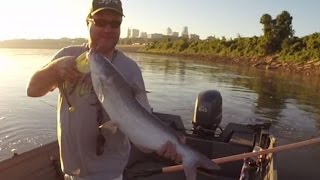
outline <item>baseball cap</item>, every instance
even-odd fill
[[[104,10],[112,10],[117,12],[123,16],[124,16],[122,6],[122,4],[120,0],[93,0],[92,3],[92,7],[90,13],[92,15],[96,14],[96,13],[101,11]]]

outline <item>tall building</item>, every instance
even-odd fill
[[[155,33],[151,34],[150,35],[149,33],[148,38],[155,39],[163,38],[163,34]]]
[[[172,35],[172,30],[169,26],[167,29],[167,35],[170,36]]]
[[[199,40],[200,39],[199,35],[195,34],[190,34],[190,39],[195,40]]]
[[[183,29],[183,30],[181,34],[182,37],[188,38],[189,37],[188,28],[186,25]]]
[[[147,32],[141,32],[140,34],[140,38],[148,38]]]
[[[138,38],[139,36],[139,30],[137,29],[132,29],[131,34],[131,38]]]
[[[131,29],[129,27],[127,33],[127,38],[130,38],[131,36]]]
[[[171,36],[174,37],[179,37],[179,32],[173,32]]]

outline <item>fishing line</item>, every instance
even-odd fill
[[[53,108],[57,109],[57,107],[53,105],[42,100],[38,100],[41,102]]]

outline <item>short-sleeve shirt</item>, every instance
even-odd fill
[[[114,134],[107,136],[103,155],[99,156],[96,155],[96,139],[99,132],[98,128],[99,124],[97,120],[98,116],[98,110],[100,105],[93,88],[91,81],[90,72],[82,76],[78,81],[71,83],[65,83],[65,94],[61,93],[62,88],[59,87],[60,91],[57,114],[57,130],[60,153],[61,164],[63,172],[71,176],[82,177],[89,180],[113,179],[121,175],[129,157],[130,149],[130,144],[128,138],[118,129]],[[118,49],[116,55],[112,61],[114,65],[122,74],[130,84],[140,87],[141,89],[145,89],[141,71],[137,63],[122,53]],[[64,48],[56,54],[53,60],[65,56],[78,56],[88,50],[86,45],[80,46],[72,46]],[[141,93],[136,97],[146,109],[151,110],[145,93]],[[64,95],[66,94],[71,105],[76,108],[74,112],[69,112],[69,106]],[[104,119],[108,121],[108,115]]]

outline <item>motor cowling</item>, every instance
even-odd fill
[[[220,125],[222,118],[222,98],[220,92],[216,90],[209,90],[201,92],[200,92],[196,100],[194,112],[194,116],[192,122],[194,130],[195,129],[200,129],[198,128],[205,129],[215,131],[218,126]]]

